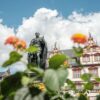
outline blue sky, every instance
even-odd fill
[[[23,17],[27,17],[27,18],[33,15],[36,10],[43,7],[51,9],[57,9],[58,12],[65,17],[66,17],[72,13],[74,11],[81,12],[85,14],[93,12],[99,12],[100,10],[100,0],[0,0],[0,18],[3,19],[3,23],[11,27],[15,27],[16,28],[21,24],[22,20]]]

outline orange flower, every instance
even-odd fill
[[[18,40],[14,46],[14,48],[19,49],[25,49],[26,47],[26,42],[23,40],[19,40],[19,42]]]
[[[9,44],[13,46],[14,48],[18,50],[18,49],[22,50],[26,48],[26,42],[23,40],[21,40],[14,36],[11,36],[7,38],[5,42],[5,44]]]
[[[6,39],[5,44],[7,44],[14,45],[18,40],[18,38],[14,36],[11,36]]]
[[[87,36],[83,34],[79,33],[77,33],[73,35],[72,38],[71,38],[74,43],[85,44],[87,41]]]

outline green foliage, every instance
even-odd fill
[[[84,73],[86,74],[81,75],[81,79],[87,82],[89,82],[92,76],[92,75],[88,73]]]
[[[22,80],[22,73],[19,73],[19,72],[15,74],[8,77],[4,79],[5,80],[1,82],[1,92],[4,97],[8,97],[11,96],[12,92],[14,94],[16,91],[22,87],[21,78]]]
[[[37,87],[30,86],[29,89],[29,91],[32,97],[33,97],[40,94],[41,93],[41,89],[40,91]]]
[[[49,60],[49,68],[57,69],[61,67],[61,66],[67,58],[66,57],[64,54],[57,54],[55,55],[51,58]]]
[[[69,93],[65,93],[64,96],[65,99],[72,98],[72,97]]]
[[[59,89],[59,81],[55,70],[51,69],[49,69],[45,71],[44,77],[44,81],[45,85],[49,91],[55,92],[59,91],[60,87]]]
[[[15,100],[50,100],[50,98],[49,95],[46,93],[45,92],[41,92],[41,90],[39,90],[37,87],[33,87],[32,85],[31,87],[28,88],[23,88],[20,91],[18,91],[18,94],[16,96],[17,98]],[[24,95],[22,97],[20,97],[20,93],[23,93]],[[22,92],[22,91],[24,91]],[[24,93],[23,92],[24,92]]]
[[[44,78],[44,82],[46,86],[49,91],[56,92],[60,90],[61,86],[63,86],[68,74],[67,70],[63,69],[53,70],[54,69],[49,69],[45,71]],[[62,75],[62,73],[63,73],[63,74]]]
[[[86,96],[87,95],[81,94],[80,95],[78,98],[78,100],[88,100]]]
[[[19,61],[20,61],[20,60],[22,57],[22,55],[15,51],[12,51],[10,54],[10,56],[8,60],[4,62],[2,66],[5,67],[6,67]]]
[[[20,72],[16,73],[13,75],[11,75],[3,80],[2,82],[1,80],[1,89],[0,100],[36,100],[77,100],[74,96],[74,99],[70,94],[68,90],[68,93],[63,93],[62,88],[62,87],[66,81],[67,85],[67,89],[72,91],[77,92],[76,87],[74,82],[67,78],[68,74],[68,70],[64,67],[64,61],[69,60],[69,59],[66,55],[62,54],[57,54],[50,58],[49,61],[49,68],[45,70],[41,70],[43,69],[37,67],[37,65],[27,64],[27,68],[25,72]],[[87,100],[87,98],[85,94],[88,90],[92,90],[93,88],[93,84],[91,81],[91,79],[92,75],[87,73],[86,73],[82,75],[81,78],[83,81],[84,88],[79,97],[78,96],[78,100]],[[19,61],[22,57],[22,55],[15,51],[11,51],[9,59],[5,62],[4,61],[3,67],[6,67]],[[33,83],[39,81],[40,81],[45,84],[45,91],[40,90],[37,86],[36,88]],[[75,47],[73,48],[76,56],[79,57],[82,55],[83,51],[84,50],[80,47],[77,48]],[[31,53],[37,52],[40,50],[35,46],[31,46],[25,50],[26,52]],[[98,82],[100,82],[100,77],[99,79],[98,77],[94,79]],[[26,72],[31,72],[33,76],[31,78],[30,75]],[[80,62],[78,61],[75,62],[78,64],[80,64]],[[97,98],[100,98],[99,95]],[[100,99],[96,99],[98,100]]]
[[[40,68],[36,67],[38,66],[34,66],[31,64],[29,64],[27,65],[29,70],[41,76],[45,75],[44,74],[44,70]]]
[[[100,78],[98,77],[94,79],[98,82],[100,82]]]
[[[31,46],[24,51],[31,53],[38,52],[39,48],[34,45],[35,46]]]
[[[0,95],[0,100],[3,100],[3,95]]]
[[[59,85],[60,87],[63,86],[67,78],[68,74],[68,70],[66,69],[61,68],[56,71],[59,82]]]
[[[50,99],[45,99],[46,97],[45,96],[46,94],[42,92],[37,88],[36,87],[32,87],[26,88],[28,87],[24,87],[19,90],[17,92],[15,96],[14,100],[48,100]]]
[[[87,90],[92,90],[93,88],[93,83],[91,82],[86,83],[84,85],[84,89]]]
[[[100,95],[97,95],[97,96],[96,100],[100,100]]]
[[[77,89],[76,88],[75,83],[69,79],[67,79],[66,82],[67,83],[69,88],[73,90]]]
[[[80,47],[73,47],[73,50],[76,56],[77,57],[78,57],[82,56],[83,52],[83,48],[79,46]]]
[[[27,76],[23,76],[21,80],[21,82],[23,86],[27,86],[30,82],[30,78]]]

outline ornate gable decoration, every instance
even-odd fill
[[[83,49],[83,54],[81,58],[80,56],[80,60],[83,65],[96,64],[100,64],[100,47],[94,40],[94,39],[90,33],[88,39],[88,40],[85,47]]]
[[[55,55],[56,54],[60,54],[62,52],[57,48],[57,44],[56,41],[53,49],[49,54],[49,57],[51,57]]]
[[[100,54],[100,46],[98,46],[96,42],[95,43],[94,39],[91,34],[89,34],[88,41],[86,45],[83,50],[83,54],[84,53],[97,52],[98,53],[99,52]],[[98,50],[99,50],[99,51],[98,52]]]

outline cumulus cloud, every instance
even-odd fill
[[[40,32],[45,38],[48,44],[49,50],[53,47],[54,43],[57,42],[60,49],[68,49],[72,47],[72,43],[70,39],[71,35],[74,33],[78,32],[83,33],[88,35],[89,32],[91,32],[95,38],[96,37],[99,41],[100,36],[99,33],[100,25],[99,21],[100,17],[100,13],[94,13],[86,15],[84,15],[81,13],[74,12],[66,18],[65,18],[62,16],[60,16],[57,10],[53,10],[44,8],[41,8],[37,10],[33,16],[26,19],[24,18],[22,23],[17,30],[17,36],[18,36],[26,40],[28,44],[33,37],[34,39],[34,33],[36,32]],[[98,34],[98,38],[97,36]]]
[[[8,59],[9,55],[9,53],[12,49],[13,48],[9,46],[5,46],[4,43],[6,38],[11,35],[14,35],[14,29],[12,28],[7,27],[7,26],[2,24],[2,20],[0,20],[0,39],[1,37],[0,42],[0,66],[2,63],[3,62],[7,59]]]
[[[5,25],[3,25],[2,20],[1,18],[0,20],[0,39],[1,37],[0,42],[0,71],[3,71],[1,65],[2,67],[3,62],[7,60],[9,57],[9,53],[13,50],[12,46],[8,45],[5,45],[4,43],[7,37],[12,36],[14,36],[15,35],[14,30],[13,28],[10,28]],[[25,65],[23,63],[19,62],[15,64],[14,64],[10,66],[9,66],[11,70],[10,69],[11,73],[13,73],[20,70],[22,71],[25,70]],[[5,71],[7,70],[6,68]]]
[[[60,15],[58,11],[57,10],[53,10],[45,8],[40,8],[32,16],[28,18],[23,18],[22,24],[17,28],[19,29],[15,29],[17,31],[16,35],[21,38],[27,41],[28,46],[31,40],[31,39],[35,37],[34,34],[36,32],[40,32],[42,37],[43,35],[44,37],[47,42],[49,50],[51,50],[53,47],[55,42],[57,42],[58,47],[63,50],[63,49],[67,49],[71,48],[73,44],[71,40],[70,39],[72,35],[73,34],[78,32],[83,33],[87,35],[90,31],[92,34],[98,42],[99,44],[100,40],[99,41],[100,35],[99,33],[100,25],[99,21],[100,17],[100,13],[92,13],[85,15],[81,13],[77,13],[76,11],[72,12],[73,13],[66,18]],[[14,35],[14,30],[13,28],[10,28],[5,25],[2,24],[2,20],[0,20],[0,37],[3,39],[0,39],[0,54],[2,54],[0,60],[2,63],[8,56],[8,54],[11,49],[12,48],[8,46],[8,47],[3,44],[6,37],[8,37],[10,35]],[[17,68],[16,69],[17,71]]]

